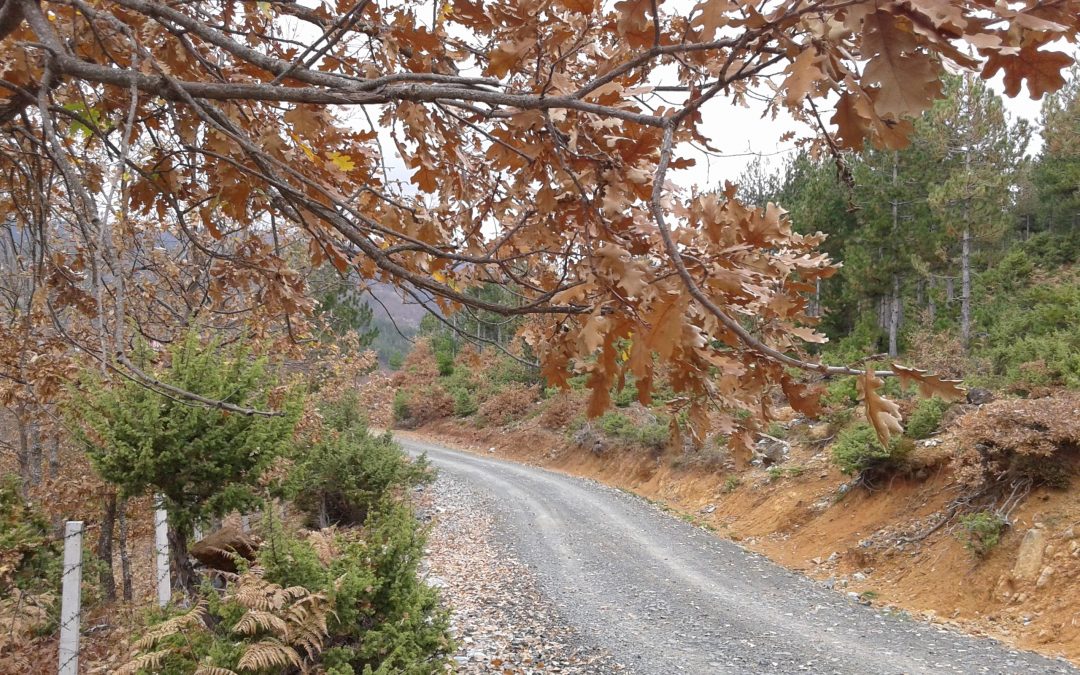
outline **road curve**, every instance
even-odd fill
[[[475,455],[400,436],[397,440],[412,454],[424,452],[443,475],[466,482],[488,498],[500,535],[518,558],[534,570],[543,591],[584,639],[607,650],[631,672],[643,675],[749,673],[849,673],[858,675],[933,673],[1080,673],[1066,662],[1010,649],[1002,644],[873,610],[726,541],[663,513],[641,499],[603,485],[525,465]]]

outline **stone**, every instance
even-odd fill
[[[790,449],[789,444],[783,440],[770,437],[766,437],[758,441],[754,447],[755,462],[757,462],[764,466],[769,466],[781,463],[786,459]]]
[[[1054,569],[1048,565],[1041,572],[1036,583],[1036,588],[1043,588],[1049,583],[1054,573]]]
[[[851,577],[853,581],[859,582],[866,581],[868,577],[865,573],[861,572],[855,572]]]
[[[1047,537],[1046,530],[1039,528],[1032,528],[1027,531],[1019,547],[1017,558],[1013,570],[1013,576],[1018,579],[1030,581],[1037,579],[1042,569],[1042,564]]]
[[[713,504],[708,504],[700,510],[701,513],[706,514],[710,514],[716,511],[716,506]]]
[[[967,403],[974,405],[982,405],[995,400],[992,392],[986,389],[980,388],[971,388],[967,394]]]
[[[1062,539],[1069,541],[1076,539],[1077,535],[1076,536],[1075,526],[1071,526],[1063,531],[1061,535]]]

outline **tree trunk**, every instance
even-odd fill
[[[188,533],[174,526],[170,519],[168,534],[170,561],[173,587],[184,592],[187,596],[191,596],[197,588],[198,580],[188,549]]]
[[[25,412],[25,404],[20,404],[15,416],[16,418],[18,440],[17,459],[21,488],[24,498],[28,496],[28,490],[30,482],[30,452],[29,447],[30,443],[28,426],[26,421]]]
[[[43,461],[44,457],[42,451],[39,428],[37,422],[31,422],[29,426],[29,445],[28,452],[29,474],[29,481],[32,486],[40,485],[42,478]]]
[[[946,278],[946,305],[951,305],[955,299],[954,282],[953,278],[951,276]]]
[[[931,276],[928,282],[928,291],[927,295],[928,301],[928,311],[929,321],[932,327],[936,319],[936,314],[937,308],[935,292],[936,287],[935,278]]]
[[[113,533],[117,510],[117,497],[114,492],[104,497],[101,524],[97,548],[97,556],[102,564],[99,574],[99,581],[105,600],[112,601],[116,599],[116,586],[113,571]]]
[[[971,326],[971,283],[970,272],[971,238],[970,228],[965,226],[962,242],[961,265],[961,335],[963,347],[967,350],[970,338]]]
[[[49,468],[49,475],[50,479],[54,479],[58,478],[60,469],[60,440],[58,432],[53,438],[48,460]]]
[[[888,353],[890,357],[896,357],[898,353],[898,333],[900,325],[900,309],[901,305],[900,294],[900,283],[898,274],[893,274],[893,287],[890,307],[888,331],[889,339]]]
[[[120,557],[123,599],[127,602],[133,601],[133,586],[129,553],[128,546],[128,527],[126,514],[127,500],[125,498],[119,501],[118,510],[119,550]]]

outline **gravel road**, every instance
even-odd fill
[[[642,499],[602,485],[533,467],[457,451],[400,436],[399,442],[411,453],[425,452],[447,481],[469,491],[491,518],[497,539],[525,568],[520,576],[530,578],[555,616],[546,619],[566,625],[574,640],[609,653],[621,672],[663,675],[675,673],[850,673],[854,674],[929,673],[1080,673],[1066,662],[1014,650],[995,642],[874,610],[689,524],[664,514]]]

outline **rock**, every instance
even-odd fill
[[[704,507],[700,509],[700,512],[704,514],[710,514],[716,511],[716,507],[714,504],[709,504]]]
[[[836,583],[836,579],[833,577],[831,577],[822,582],[823,587],[829,590],[834,590]]]
[[[855,572],[851,577],[853,581],[859,582],[866,581],[868,577],[865,573],[861,572]]]
[[[753,450],[755,457],[754,461],[765,466],[769,466],[781,463],[786,459],[790,449],[789,444],[783,440],[770,437],[764,437],[756,443]]]
[[[1069,527],[1061,533],[1061,538],[1068,541],[1071,541],[1077,538],[1074,525]]]
[[[834,551],[827,559],[827,562],[831,563],[836,562],[839,558],[840,557],[839,553]]]
[[[967,403],[974,405],[982,405],[990,402],[994,400],[994,396],[989,390],[981,388],[971,388],[967,394]]]
[[[447,582],[439,577],[432,576],[427,578],[427,583],[430,587],[435,588],[444,588],[447,586]]]
[[[191,546],[189,550],[191,556],[207,567],[225,572],[234,573],[238,572],[237,563],[234,554],[250,561],[254,560],[258,546],[257,540],[250,534],[243,532],[240,528],[229,526],[218,530]]]
[[[1048,565],[1042,570],[1036,583],[1036,588],[1043,588],[1049,583],[1054,573],[1054,569]]]
[[[496,452],[496,448],[494,447],[490,447],[488,450],[489,453],[494,453]]]
[[[1016,561],[1013,570],[1013,576],[1018,579],[1031,581],[1036,579],[1040,574],[1047,537],[1045,529],[1033,528],[1027,531],[1020,545]]]
[[[1070,554],[1074,557],[1080,557],[1080,540],[1074,540],[1070,542]]]

